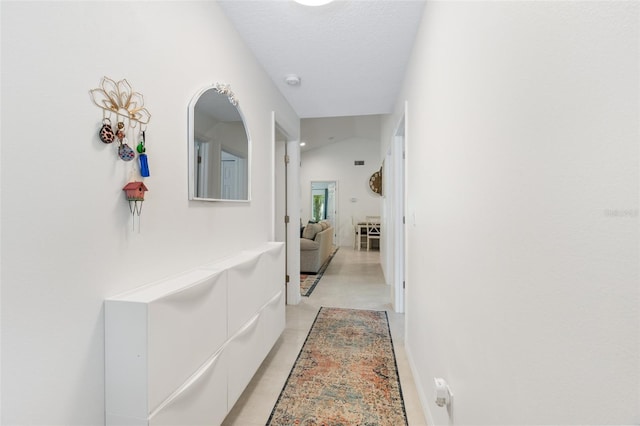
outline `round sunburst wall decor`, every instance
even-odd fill
[[[369,179],[369,186],[371,190],[379,195],[382,195],[382,168],[379,168],[381,169],[373,173]]]

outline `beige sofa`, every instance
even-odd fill
[[[304,228],[300,242],[300,268],[301,272],[312,273],[317,273],[333,251],[333,235],[334,231],[332,226],[326,222],[315,224],[310,223]]]

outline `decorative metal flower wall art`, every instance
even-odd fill
[[[98,133],[101,143],[110,144],[117,139],[119,143],[117,149],[118,156],[121,160],[129,162],[135,159],[137,150],[139,161],[139,175],[141,179],[150,176],[146,148],[145,129],[151,118],[151,114],[144,106],[144,99],[141,93],[135,92],[129,82],[125,78],[117,82],[105,76],[101,80],[99,88],[89,90],[90,96],[94,104],[103,110],[102,125]],[[138,215],[138,227],[140,227],[140,216],[145,192],[149,190],[142,181],[133,180],[123,187],[133,219]],[[127,135],[131,138],[136,136],[136,132],[140,142],[135,150],[129,146]],[[112,115],[116,116],[116,127],[112,127],[111,121]],[[131,167],[131,173],[132,177],[136,174],[135,167]],[[135,229],[135,219],[132,225]]]
[[[143,124],[147,124],[152,116],[144,106],[144,99],[142,94],[133,91],[132,87],[126,79],[121,80],[117,82],[107,77],[103,77],[100,84],[100,88],[90,90],[91,97],[93,101],[98,107]]]

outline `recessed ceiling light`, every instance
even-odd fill
[[[305,146],[306,144],[306,142],[300,142],[299,146],[300,145],[301,146]]]
[[[310,6],[321,6],[332,2],[334,0],[293,0],[296,2],[303,5]]]

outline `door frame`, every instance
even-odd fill
[[[407,106],[405,103],[405,110],[394,132],[391,151],[394,162],[393,172],[394,171],[393,181],[394,203],[392,204],[395,235],[393,239],[393,255],[394,259],[393,274],[393,292],[392,299],[395,312],[401,313],[405,313],[406,279],[406,205],[407,201],[406,192],[406,128]]]
[[[338,245],[339,227],[339,207],[338,203],[339,197],[339,186],[337,180],[310,180],[309,194],[310,218],[313,210],[313,189],[314,183],[319,183],[323,184],[326,183],[328,187],[333,185],[334,189],[333,221],[332,225],[334,229],[334,235],[333,240],[335,245]]]
[[[272,110],[272,146],[271,150],[272,160],[272,224],[270,236],[271,241],[276,241],[276,221],[284,221],[284,217],[278,217],[277,203],[284,190],[285,206],[284,213],[289,219],[285,226],[285,278],[286,304],[297,304],[301,301],[300,288],[300,241],[298,229],[300,221],[300,192],[299,178],[300,150],[298,137],[299,129],[289,130],[277,120],[276,113]],[[285,152],[288,162],[281,158],[276,158],[277,133],[283,134],[285,140]],[[285,168],[285,183],[284,188],[276,188],[276,167],[280,167],[283,163]]]

